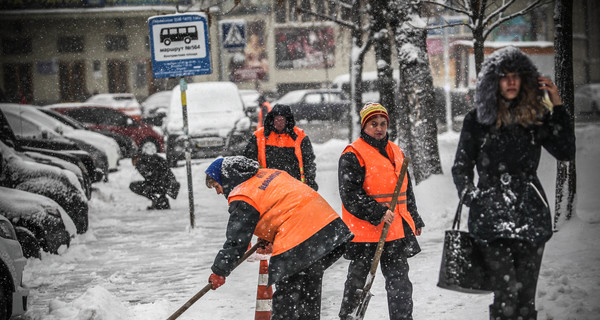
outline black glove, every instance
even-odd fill
[[[469,207],[470,207],[471,203],[480,196],[481,192],[478,188],[472,185],[469,185],[468,187],[463,190],[462,196],[462,200],[463,204]]]

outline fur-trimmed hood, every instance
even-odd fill
[[[221,168],[221,178],[224,195],[227,198],[232,190],[240,184],[253,177],[259,171],[259,165],[257,161],[241,156],[230,156],[224,158]]]
[[[294,141],[297,136],[294,131],[295,124],[295,120],[290,106],[286,105],[275,105],[271,111],[266,115],[264,122],[264,135],[268,138],[271,132],[276,130],[274,126],[274,120],[275,116],[284,116],[286,119],[286,125],[282,132],[291,136]]]
[[[522,83],[533,82],[537,83],[537,78],[539,75],[537,68],[533,63],[530,58],[519,49],[513,46],[507,46],[494,52],[487,57],[484,62],[476,83],[475,104],[477,111],[477,122],[487,125],[494,124],[497,118],[498,106],[498,91],[500,75],[505,72],[516,72],[520,74]]]

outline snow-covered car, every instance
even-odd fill
[[[0,154],[2,155],[0,163],[0,186],[29,192],[45,196],[53,200],[61,206],[71,218],[75,225],[78,233],[83,233],[87,231],[88,225],[88,207],[87,198],[76,177],[72,172],[57,167],[36,162],[22,155],[0,141]]]
[[[109,171],[113,170],[117,170],[120,156],[120,150],[118,144],[113,139],[94,132],[74,129],[49,116],[38,110],[36,106],[13,104],[0,104],[0,109],[4,114],[14,133],[18,137],[27,137],[39,139],[58,140],[63,137],[76,144],[78,148],[87,152],[91,155],[97,168],[101,169],[104,175],[104,180],[107,181]]]
[[[57,254],[60,247],[64,245],[69,246],[71,239],[76,233],[76,226],[64,209],[57,203],[51,199],[45,196],[21,190],[4,187],[0,187],[0,215],[6,217],[16,228],[21,228],[21,232],[17,231],[17,238],[21,244],[26,257],[39,257],[39,249],[49,253]],[[32,237],[22,237],[28,235],[29,233]],[[30,241],[34,238],[34,242]]]
[[[186,92],[189,142],[192,157],[201,158],[222,155],[232,155],[241,153],[251,133],[251,122],[245,111],[243,102],[240,96],[237,86],[231,82],[203,82],[189,84]],[[169,111],[163,126],[167,138],[166,157],[170,166],[175,166],[178,160],[183,159],[185,154],[184,143],[185,138],[183,126],[182,105],[180,91],[180,87],[176,86],[173,90]]]
[[[245,107],[247,113],[250,117],[252,122],[257,122],[258,118],[259,104],[260,93],[256,90],[250,89],[240,89],[239,91]]]
[[[574,116],[578,119],[582,119],[592,117],[596,117],[600,116],[600,83],[592,83],[590,84],[586,84],[576,88],[574,95],[574,104],[575,114]]]
[[[66,125],[73,127],[74,129],[83,130],[93,131],[114,139],[117,143],[119,145],[121,158],[130,158],[135,154],[137,150],[137,146],[132,138],[124,135],[106,130],[94,130],[88,127],[84,124],[79,121],[64,114],[58,112],[49,108],[37,108],[42,112],[60,121]]]
[[[140,104],[135,96],[131,93],[103,93],[94,95],[87,99],[86,102],[98,105],[102,105],[117,109],[126,114],[137,120],[141,120],[142,114],[142,109]]]
[[[16,316],[24,314],[27,310],[27,300],[29,295],[29,291],[22,282],[23,273],[27,260],[23,253],[22,248],[17,238],[15,230],[8,219],[0,215],[0,319],[4,320]]]
[[[294,90],[287,93],[273,103],[273,107],[279,104],[288,105],[291,109],[294,116],[295,120],[306,120],[310,121],[314,120],[341,121],[345,120],[350,110],[351,103],[345,93],[340,89],[307,89],[305,90]]]
[[[163,118],[166,117],[171,99],[172,91],[160,91],[153,94],[149,96],[141,103],[142,111],[142,121],[155,126],[161,126]]]
[[[64,103],[51,105],[45,107],[66,115],[81,122],[87,127],[93,130],[99,130],[108,131],[124,135],[133,139],[139,149],[146,153],[164,152],[164,137],[160,128],[155,127],[134,119],[120,111],[108,107],[85,103]]]

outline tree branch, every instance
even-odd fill
[[[464,9],[457,7],[440,3],[434,1],[426,0],[420,0],[421,3],[426,3],[441,7],[457,12],[462,13],[470,17],[472,16],[472,13]]]
[[[533,2],[529,5],[529,6],[520,11],[514,13],[508,16],[500,18],[493,23],[485,30],[483,35],[483,39],[486,39],[489,34],[497,27],[501,24],[508,20],[515,18],[515,17],[524,15],[528,13],[538,6],[542,0],[537,0]],[[488,21],[489,23],[489,19],[486,19],[486,25]]]
[[[304,13],[319,17],[336,23],[348,28],[353,29],[358,27],[349,22],[333,18],[330,16],[319,13],[304,9],[300,7],[296,7],[295,10],[298,12]]]

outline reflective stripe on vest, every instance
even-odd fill
[[[294,140],[287,134],[278,134],[272,131],[270,134],[268,139],[265,139],[264,132],[264,128],[259,129],[254,132],[257,140],[258,161],[261,168],[267,168],[266,157],[266,145],[277,147],[294,147],[294,152],[299,164],[300,180],[304,183],[306,183],[303,164],[303,160],[301,146],[302,141],[306,135],[302,129],[294,127],[294,131],[298,137]]]
[[[391,156],[392,161],[383,156],[376,148],[368,144],[361,137],[345,149],[343,153],[352,152],[357,156],[361,166],[365,166],[365,179],[363,185],[364,191],[376,201],[386,206],[390,205],[397,180],[400,173],[401,166],[404,156],[401,150],[396,144],[389,142],[386,147],[386,152]],[[342,205],[343,220],[355,235],[353,242],[378,242],[383,228],[384,223],[375,226],[365,220],[359,219],[346,210]],[[403,219],[395,218],[389,229],[386,241],[391,241],[404,237],[403,220],[406,221],[414,232],[415,228],[414,222],[407,208],[406,199],[407,201],[406,192],[408,183],[408,179],[405,175],[402,185],[395,211]]]
[[[229,204],[233,201],[240,200],[252,205],[260,214],[260,219],[254,231],[255,236],[273,242],[273,256],[280,254],[293,248],[309,238],[339,216],[329,204],[315,191],[310,187],[294,178],[284,171],[273,169],[259,169],[258,173],[233,189],[228,198]]]

